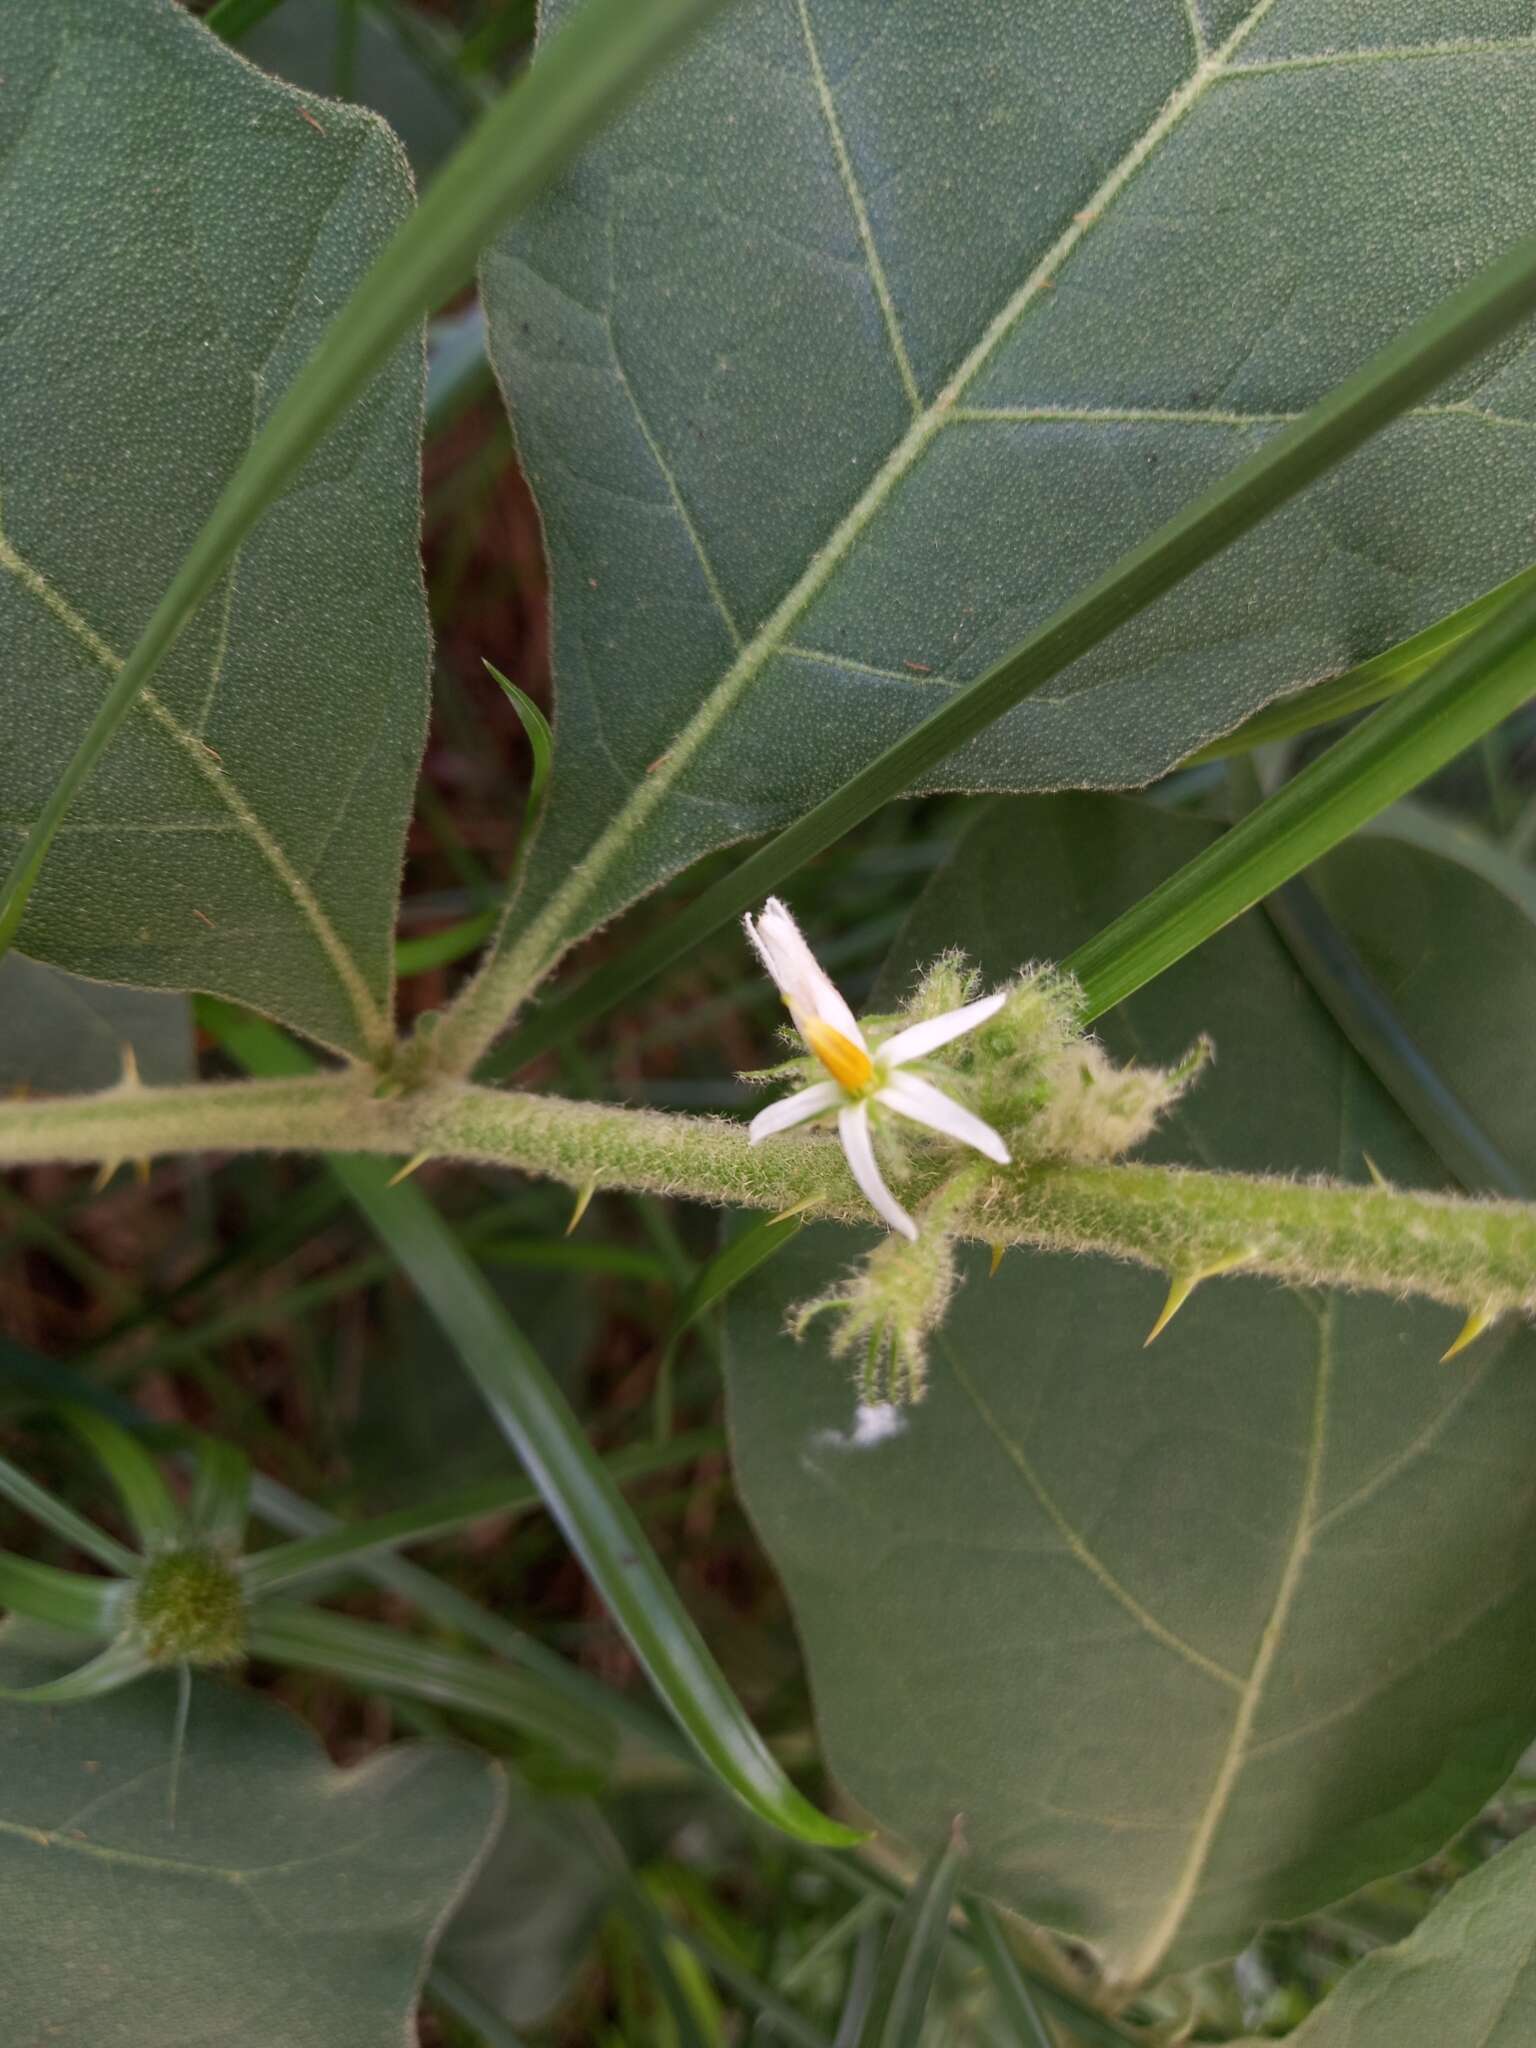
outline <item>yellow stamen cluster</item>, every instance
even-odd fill
[[[839,1085],[852,1094],[858,1094],[868,1087],[874,1075],[873,1063],[866,1051],[833,1026],[811,1016],[800,1026],[802,1035],[815,1056]]]

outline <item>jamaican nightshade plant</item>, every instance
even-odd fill
[[[229,47],[300,0],[59,0],[0,10],[0,1083],[0,1169],[122,1167],[311,1155],[403,1274],[522,1469],[340,1521],[250,1470],[261,1446],[149,1424],[95,1366],[0,1351],[30,1452],[0,1461],[0,1495],[47,1533],[49,1556],[0,1554],[0,1752],[36,1759],[0,1793],[0,1904],[27,1896],[46,1848],[50,1914],[80,1945],[0,1934],[18,2037],[86,2039],[102,2020],[78,1955],[103,1956],[124,2048],[212,2031],[241,2047],[311,2040],[310,1991],[346,2048],[404,2039],[420,1988],[489,2044],[534,2024],[482,1975],[469,1934],[519,1837],[571,1850],[690,2039],[672,1880],[629,1874],[620,1820],[639,1750],[876,1902],[885,1961],[806,2017],[794,1958],[711,1965],[764,2018],[802,2039],[937,2040],[954,1984],[980,1985],[976,2039],[1214,2040],[1297,2019],[1307,2048],[1506,2040],[1533,1991],[1526,1843],[1469,1878],[1305,2013],[1254,1993],[1273,1935],[1443,1851],[1535,1742],[1536,1122],[1530,700],[1536,689],[1536,161],[1527,147],[1536,33],[1515,0],[914,0],[545,0],[527,75],[492,91],[497,5],[339,7],[330,98]],[[400,938],[402,850],[420,782],[432,656],[421,555],[421,437],[488,362],[541,520],[551,591],[554,726],[504,677],[537,765],[510,873],[486,877],[425,941]],[[657,1440],[601,1454],[524,1326],[534,1294],[486,1277],[495,1236],[436,1203],[489,1172],[569,1189],[574,1237],[513,1238],[509,1269],[603,1267],[586,1210],[600,1192],[722,1211],[719,1246],[697,1266],[646,1206],[673,1304],[657,1333]],[[683,1337],[717,1307],[734,1481],[783,1583],[803,1644],[817,1743],[771,1741],[733,1694],[619,1484],[675,1462],[671,1371]],[[695,949],[735,984],[753,951],[793,1025],[765,1107],[713,1067],[729,1116],[637,1105],[583,1075],[582,1035]],[[575,1552],[656,1696],[641,1705],[397,1551],[541,1505]],[[397,1702],[420,1732],[506,1744],[513,1817],[455,1933],[437,1945],[500,1827],[506,1789],[485,1759],[429,1739],[337,1777],[236,1681],[247,1656]],[[465,134],[417,195],[391,125],[351,99],[375,47],[418,61]],[[114,1485],[132,1545],[53,1490],[58,1445],[82,1435]],[[361,1572],[430,1619],[434,1641],[321,1604]],[[850,844],[893,857],[878,971]],[[327,1890],[313,1812],[326,1799],[353,1887]],[[563,973],[575,949],[662,889],[581,977]],[[174,1956],[156,1952],[182,1882],[199,1901]]]

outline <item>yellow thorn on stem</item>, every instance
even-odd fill
[[[92,1181],[92,1193],[97,1194],[104,1192],[123,1163],[121,1159],[103,1160]]]
[[[1251,1248],[1244,1249],[1188,1273],[1171,1275],[1169,1291],[1163,1307],[1144,1342],[1143,1349],[1149,1347],[1164,1330],[1199,1285],[1206,1280],[1231,1271],[1245,1264],[1252,1256]]]
[[[401,1184],[420,1169],[432,1157],[431,1153],[423,1151],[413,1156],[389,1178],[385,1186],[391,1189]]]
[[[992,1243],[990,1250],[989,1278],[995,1277],[1001,1265],[1007,1248],[1003,1242]]]
[[[119,1084],[120,1088],[131,1091],[141,1088],[142,1084],[135,1049],[131,1042],[125,1041],[120,1044],[121,1077]]]
[[[590,1180],[578,1191],[572,1213],[563,1235],[570,1237],[579,1225],[596,1191],[597,1183],[595,1177]]]
[[[1188,1299],[1203,1276],[1196,1274],[1185,1276],[1174,1276],[1163,1307],[1144,1341],[1143,1349],[1148,1348],[1164,1330]]]
[[[1363,1152],[1362,1156],[1373,1183],[1378,1189],[1390,1190],[1391,1184],[1382,1172],[1369,1152]]]
[[[767,1219],[770,1225],[787,1221],[815,1205],[816,1197],[809,1197],[781,1211]]]
[[[1448,1362],[1469,1346],[1497,1320],[1498,1311],[1486,1305],[1471,1312],[1457,1336],[1449,1347],[1441,1356],[1441,1363]]]

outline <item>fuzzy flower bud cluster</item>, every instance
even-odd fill
[[[924,1390],[928,1338],[942,1318],[956,1282],[954,1239],[960,1234],[985,1237],[989,1191],[996,1186],[995,1168],[1037,1162],[1103,1163],[1142,1142],[1190,1084],[1210,1053],[1204,1040],[1174,1069],[1116,1065],[1080,1025],[1081,993],[1071,979],[1052,969],[1029,968],[990,993],[959,953],[944,954],[924,972],[899,1013],[855,1019],[782,904],[772,899],[747,932],[780,988],[806,1052],[757,1079],[794,1079],[803,1085],[759,1114],[751,1127],[754,1144],[833,1114],[854,1180],[893,1234],[826,1295],[799,1307],[790,1322],[797,1336],[822,1315],[832,1317],[832,1355],[856,1361],[862,1399],[911,1402]]]

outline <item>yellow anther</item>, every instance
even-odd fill
[[[869,1054],[839,1030],[816,1017],[807,1017],[802,1027],[802,1034],[813,1053],[834,1079],[847,1091],[856,1093],[866,1088],[873,1077],[874,1069]]]

